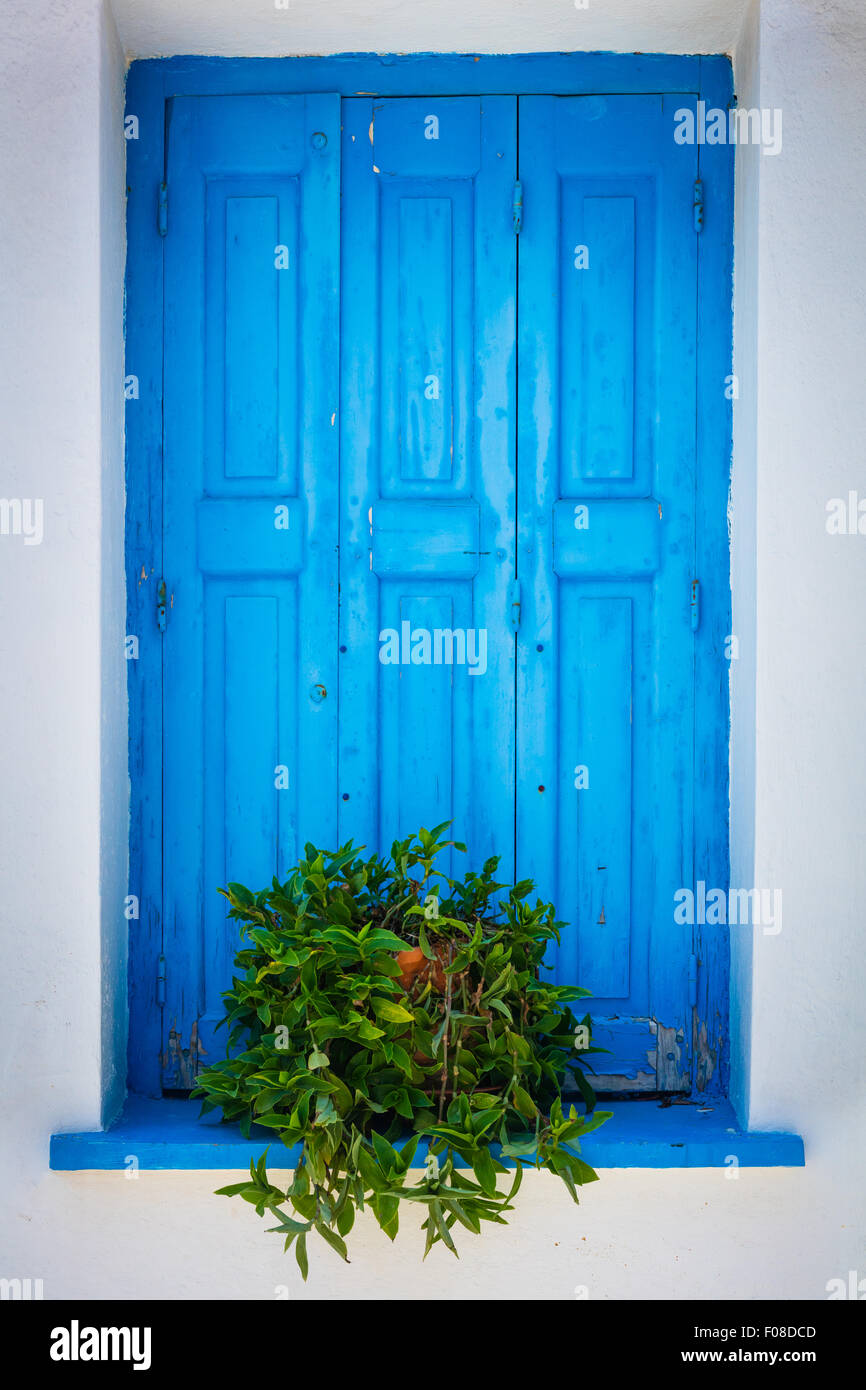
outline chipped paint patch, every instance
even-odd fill
[[[682,1091],[690,1089],[690,1079],[687,1071],[681,1070],[682,1054],[682,1047],[684,1036],[682,1029],[676,1026],[668,1027],[655,1020],[650,1020],[650,1029],[656,1036],[657,1041],[655,1051],[648,1053],[648,1060],[655,1064],[657,1089],[664,1091]]]
[[[654,1092],[658,1089],[656,1073],[647,1071],[638,1070],[635,1075],[594,1073],[589,1078],[594,1090],[598,1092],[621,1093],[646,1092]]]
[[[721,1036],[717,1041],[717,1045],[713,1048],[709,1042],[708,1031],[706,1021],[699,1019],[697,1007],[692,1008],[692,1050],[695,1061],[695,1088],[700,1093],[706,1089],[715,1071],[721,1044]]]
[[[167,1073],[174,1073],[173,1079],[169,1076],[165,1078],[165,1083],[170,1082],[170,1089],[189,1090],[195,1086],[199,1057],[207,1055],[198,1035],[197,1019],[191,1026],[189,1048],[183,1048],[181,1035],[174,1026],[169,1031],[167,1049],[161,1058],[162,1066]]]

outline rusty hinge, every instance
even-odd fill
[[[691,618],[691,626],[693,631],[697,631],[700,624],[700,582],[696,579],[691,582],[691,596],[690,600]]]
[[[511,630],[515,633],[519,630],[521,617],[521,589],[520,580],[516,578],[510,583],[508,599],[510,624]]]
[[[158,586],[157,593],[157,623],[159,631],[165,631],[167,619],[167,593],[165,580],[161,579]]]
[[[156,996],[156,1001],[158,1005],[164,1005],[166,996],[166,961],[165,956],[161,954],[158,958],[157,967]]]
[[[157,223],[158,233],[161,237],[165,237],[167,233],[167,186],[166,182],[162,182],[159,187],[158,198]]]
[[[693,214],[694,224],[694,228],[697,233],[701,232],[703,228],[704,218],[704,192],[702,180],[698,179],[694,184]]]
[[[513,215],[513,228],[516,235],[519,235],[522,226],[523,194],[522,184],[520,180],[516,180],[514,184],[513,191],[512,211]]]

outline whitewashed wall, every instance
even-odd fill
[[[562,0],[407,5],[401,0],[292,0],[288,14],[251,0],[115,0],[121,38],[98,0],[60,0],[49,8],[7,0],[0,21],[0,135],[4,180],[0,266],[0,495],[45,499],[42,545],[0,536],[0,871],[4,1233],[1,1276],[43,1278],[46,1297],[271,1298],[286,1285],[293,1298],[572,1298],[580,1285],[594,1298],[823,1298],[828,1279],[866,1272],[861,1167],[864,1139],[863,901],[866,896],[864,739],[866,537],[827,535],[825,501],[865,485],[863,356],[866,315],[862,243],[866,195],[866,15],[856,0],[763,0],[763,5],[593,0],[585,12]],[[553,1178],[529,1175],[512,1226],[463,1245],[460,1264],[439,1249],[421,1266],[418,1236],[408,1233],[394,1249],[376,1229],[361,1229],[350,1268],[323,1250],[305,1288],[249,1208],[210,1196],[216,1174],[49,1173],[47,1139],[52,1130],[95,1127],[118,1103],[123,1072],[127,788],[123,653],[121,344],[123,237],[122,53],[463,49],[506,51],[571,47],[734,52],[741,103],[783,109],[783,151],[775,158],[740,150],[736,242],[736,440],[732,506],[734,623],[741,654],[732,671],[732,858],[735,881],[784,890],[783,933],[734,942],[736,1101],[756,1126],[797,1129],[807,1138],[806,1170],[605,1172],[575,1210]]]
[[[0,10],[0,156],[4,194],[0,204],[0,496],[43,504],[42,543],[29,545],[21,535],[0,535],[0,922],[0,1008],[3,1132],[16,1187],[35,1183],[46,1163],[46,1133],[55,1114],[97,1121],[121,1103],[125,1079],[120,1041],[125,1024],[126,925],[121,913],[127,874],[126,674],[124,661],[122,299],[124,228],[123,59],[113,21],[94,0],[37,7],[17,0]],[[18,1229],[28,1231],[30,1215],[24,1198]]]

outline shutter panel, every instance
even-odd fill
[[[674,108],[694,103],[690,97],[575,97],[520,100],[520,161],[525,203],[519,278],[519,562],[525,615],[518,641],[517,863],[554,897],[566,927],[554,966],[557,979],[590,987],[598,1041],[612,1052],[595,1060],[601,1087],[624,1090],[689,1088],[688,968],[692,929],[674,922],[674,891],[693,882],[693,642],[689,599],[694,560],[696,255],[692,208],[697,149],[674,143]]]
[[[307,838],[333,844],[336,834],[337,429],[333,423],[338,399],[340,112],[336,95],[176,98],[169,116],[167,183],[164,489],[165,573],[169,602],[164,640],[164,951],[166,963],[163,1085],[187,1087],[199,1063],[224,1051],[225,1033],[213,1037],[239,936],[216,887],[236,879],[256,891],[293,862]]]
[[[341,837],[389,850],[392,839],[452,818],[454,836],[469,843],[475,863],[495,852],[503,855],[502,872],[512,873],[514,756],[514,641],[508,618],[508,589],[514,570],[515,249],[510,207],[516,158],[515,98],[433,98],[344,101],[343,364],[340,781]],[[406,642],[399,664],[381,663],[379,634],[390,630]],[[456,633],[450,665],[446,638],[436,665],[435,631]],[[424,632],[432,645],[430,665],[424,659]],[[460,662],[462,640],[476,643]]]

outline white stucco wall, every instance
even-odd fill
[[[0,417],[3,421],[0,496],[43,502],[42,543],[28,545],[22,536],[0,535],[0,729],[0,917],[2,921],[2,1103],[14,1118],[3,1125],[5,1141],[24,1145],[11,1160],[18,1181],[31,1182],[44,1162],[45,1125],[52,1109],[98,1119],[121,1103],[125,1081],[119,1044],[125,1017],[126,928],[116,908],[126,892],[128,799],[125,745],[126,704],[124,663],[122,301],[124,237],[123,59],[113,21],[94,0],[43,7],[11,3],[0,12],[0,157],[6,194],[0,207]]]
[[[9,0],[0,19],[0,138],[7,196],[0,208],[0,416],[5,423],[0,495],[45,499],[43,544],[0,536],[0,874],[4,1225],[0,1276],[43,1278],[46,1297],[272,1298],[286,1284],[293,1298],[568,1298],[583,1284],[592,1298],[823,1298],[828,1279],[866,1270],[860,1155],[864,1146],[862,959],[866,797],[862,736],[866,538],[827,536],[824,504],[861,483],[866,402],[860,363],[866,331],[866,280],[860,258],[866,182],[866,14],[856,0],[765,0],[758,4],[591,2],[586,13],[551,0],[414,6],[382,0],[292,0],[290,16],[234,0],[116,0],[121,38],[99,0],[60,0],[48,10]],[[49,1173],[48,1137],[52,1130],[93,1127],[116,1106],[122,1077],[126,791],[123,637],[121,346],[123,234],[122,51],[263,53],[371,48],[510,51],[574,47],[716,52],[734,46],[740,103],[783,109],[784,149],[776,158],[741,149],[737,181],[735,466],[732,502],[734,621],[742,652],[732,674],[732,862],[737,880],[784,891],[782,934],[734,941],[736,1098],[756,1126],[798,1129],[807,1139],[806,1170],[605,1171],[576,1210],[549,1176],[529,1175],[511,1227],[462,1243],[460,1264],[439,1249],[422,1266],[417,1235],[391,1246],[375,1228],[359,1231],[350,1268],[319,1251],[306,1290],[249,1208],[210,1195],[230,1174]]]
[[[366,52],[419,52],[636,51],[681,53],[731,51],[748,0],[588,0],[585,5],[568,0],[434,0],[223,0],[112,0],[125,51],[135,57],[187,54],[276,56],[305,53]]]

